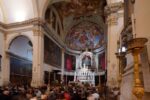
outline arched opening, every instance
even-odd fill
[[[64,69],[63,69],[61,77],[63,81],[67,83],[69,81],[67,80],[73,81],[73,78],[76,82],[76,75],[75,75],[78,71],[76,67],[79,67],[79,69],[85,65],[86,66],[92,69],[89,69],[93,71],[97,74],[93,74],[92,72],[87,72],[85,76],[85,80],[86,79],[88,74],[90,74],[93,80],[98,80],[98,82],[94,81],[91,82],[94,84],[99,84],[100,82],[100,78],[97,78],[107,73],[105,73],[107,69],[103,70],[99,70],[97,69],[102,69],[101,66],[97,66],[99,65],[99,60],[98,56],[102,51],[106,51],[105,44],[106,46],[107,40],[107,36],[105,27],[106,23],[105,18],[104,9],[106,5],[106,0],[98,1],[100,0],[94,0],[94,2],[89,0],[73,0],[69,1],[57,0],[60,2],[53,2],[56,0],[52,0],[47,6],[47,7],[44,13],[44,18],[47,23],[46,22],[46,26],[50,29],[48,30],[53,30],[55,31],[51,32],[54,36],[60,37],[59,39],[63,40],[60,44],[59,41],[55,41],[59,44],[64,46],[65,48],[65,54],[63,62]],[[87,49],[94,55],[92,56],[90,55],[86,55],[81,58],[83,59],[79,59],[79,56]],[[48,59],[48,52],[45,52],[44,56],[46,57],[43,59]],[[104,54],[102,61],[100,60],[102,63],[105,59],[105,55]],[[80,71],[82,72],[78,74],[85,74],[85,71]],[[55,59],[54,56],[52,60],[47,60],[47,62],[49,62]],[[47,42],[45,42],[46,44],[45,48],[46,47],[48,47]],[[56,25],[60,25],[59,29]],[[49,63],[46,64],[54,66],[53,65]],[[78,63],[83,60],[83,63]],[[60,59],[56,59],[57,62]],[[52,35],[48,34],[46,34],[50,36]],[[70,53],[72,55],[67,55]],[[58,40],[56,39],[54,38],[54,40]],[[48,74],[44,76],[48,76]],[[60,30],[62,29],[63,31]]]
[[[10,59],[10,81],[12,84],[16,84],[18,85],[22,84],[29,85],[31,83],[32,73],[32,42],[25,36],[17,36],[17,37],[13,39],[9,46],[8,52]]]

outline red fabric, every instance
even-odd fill
[[[106,69],[105,60],[105,54],[104,52],[101,56],[100,54],[100,59],[99,60],[101,61],[99,61],[102,68],[104,71]]]
[[[71,57],[68,57],[66,61],[66,67],[68,71],[72,70],[72,61]]]
[[[64,93],[65,100],[71,100],[71,98],[69,94],[68,93]]]

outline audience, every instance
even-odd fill
[[[97,87],[95,87],[85,84],[87,85],[75,84],[70,84],[66,85],[60,84],[61,85],[49,86],[43,86],[38,88],[34,88],[27,86],[14,86],[0,87],[0,100],[105,100],[99,98],[104,94],[100,94],[103,93],[99,91]]]

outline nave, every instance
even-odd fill
[[[150,40],[150,15],[149,8],[150,0],[0,0],[0,100],[79,100],[145,100],[149,100],[150,96]]]

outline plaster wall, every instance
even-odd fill
[[[150,0],[136,0],[134,6],[134,10],[136,22],[135,24],[136,36],[139,37],[144,37],[148,39],[148,41],[146,45],[147,45],[147,50],[148,54],[145,55],[148,55],[149,62],[147,61],[149,64],[146,65],[148,66],[144,65],[146,66],[142,66],[144,67],[142,68],[149,69],[148,67],[150,67],[150,8],[149,3],[150,5]],[[144,82],[145,94],[143,98],[143,100],[149,100],[150,96],[150,81],[148,81],[150,77],[150,71],[146,70],[143,70]]]
[[[0,53],[1,57],[3,54],[3,47],[4,49],[3,45],[4,41],[3,43],[4,39],[4,35],[1,31],[0,33]],[[2,80],[1,75],[2,77],[1,73],[2,75],[1,71],[0,69],[0,87],[2,83],[2,82],[1,78]],[[1,65],[0,66],[2,66],[2,59],[1,61]]]
[[[0,33],[0,55],[2,55],[3,47],[3,45],[4,41],[3,43],[4,37],[4,35],[1,31]]]
[[[136,0],[134,8],[136,23],[135,22],[136,28],[135,26],[136,30],[135,28],[136,32],[136,36],[139,37],[146,37],[149,41],[147,43],[147,47],[148,51],[147,49],[148,53],[149,61],[150,63],[150,8],[149,3],[150,5],[150,0]]]

